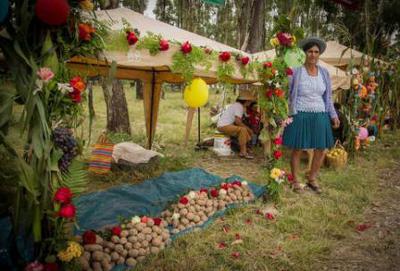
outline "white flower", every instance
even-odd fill
[[[191,199],[195,199],[197,195],[196,194],[194,191],[190,191],[188,195],[189,198]]]
[[[132,224],[136,224],[141,222],[141,218],[138,216],[134,216],[133,218],[132,216],[131,222]]]
[[[278,69],[275,74],[275,76],[278,76],[279,72]]]
[[[58,90],[62,92],[64,94],[73,92],[73,88],[71,87],[69,83],[57,83]]]
[[[240,183],[244,186],[247,186],[248,184],[248,182],[247,181],[243,181]]]
[[[228,192],[224,189],[220,189],[219,191],[219,195],[226,195],[227,193]]]
[[[267,81],[268,85],[270,85],[274,82],[271,80],[269,80]]]
[[[275,85],[276,88],[280,88],[280,86],[281,86],[279,82],[278,81]]]
[[[353,75],[357,75],[359,73],[357,69],[355,68],[353,68],[351,72]]]
[[[178,213],[173,213],[172,218],[174,220],[178,220],[180,218],[180,214]]]
[[[281,184],[284,180],[285,179],[278,178],[274,180],[279,184]]]

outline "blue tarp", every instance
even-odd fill
[[[233,176],[227,179],[211,174],[200,168],[194,168],[182,171],[165,173],[159,177],[147,180],[140,184],[116,186],[104,191],[95,192],[78,197],[74,202],[77,208],[77,214],[80,228],[75,231],[79,234],[88,229],[100,229],[105,226],[118,224],[118,216],[128,218],[137,215],[141,216],[144,215],[153,217],[157,216],[171,204],[177,202],[180,196],[192,190],[197,190],[218,185],[223,181],[231,182],[238,179],[243,180],[240,176]],[[255,196],[258,197],[264,193],[265,187],[249,183],[250,188]]]

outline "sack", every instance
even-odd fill
[[[328,151],[327,156],[326,154],[328,165],[336,169],[344,167],[347,164],[348,154],[345,150],[343,146],[338,142],[340,141],[336,141],[334,148]]]
[[[111,143],[105,134],[101,134],[97,142],[94,146],[90,159],[89,167],[89,171],[98,174],[106,174],[110,172],[111,168],[113,148],[114,144]]]

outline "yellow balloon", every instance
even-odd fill
[[[184,100],[189,107],[195,108],[204,106],[208,101],[208,94],[209,96],[208,90],[209,88],[207,84],[204,80],[200,78],[195,78],[197,79],[192,80],[191,84],[187,86],[186,87],[184,91]]]

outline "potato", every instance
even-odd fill
[[[145,240],[149,242],[153,239],[152,235],[150,234],[146,234],[145,236]]]
[[[141,232],[143,228],[144,229],[146,226],[146,224],[142,223],[139,223],[135,224],[135,227],[137,231]]]
[[[102,251],[103,249],[104,248],[100,245],[96,244],[86,244],[88,245],[84,245],[84,250],[91,252],[98,251]]]
[[[200,221],[200,216],[199,215],[195,215],[193,219],[194,222],[196,223]]]
[[[103,270],[100,262],[92,262],[92,266],[94,271],[101,271]]]
[[[131,267],[134,267],[137,263],[137,261],[133,258],[129,258],[126,260],[126,264]]]
[[[130,222],[126,224],[126,228],[128,231],[134,227],[134,224],[133,224]]]
[[[142,242],[142,247],[145,248],[149,246],[149,241],[145,240],[143,241]]]
[[[128,250],[124,249],[121,254],[124,258],[125,257],[128,255]]]
[[[138,233],[137,229],[132,228],[132,229],[129,230],[129,234],[130,236],[135,235],[139,234]]]
[[[141,242],[141,241],[145,240],[145,234],[141,233],[140,232],[137,236],[137,240]]]
[[[152,232],[151,234],[152,238],[156,238],[159,234],[155,232]]]
[[[182,209],[186,207],[187,206],[181,203],[178,203],[177,205],[178,209]]]
[[[121,254],[124,249],[123,246],[124,245],[119,244],[117,245],[116,245],[114,249],[116,249],[114,250],[120,254]]]
[[[180,224],[178,227],[178,232],[184,230],[186,228],[185,225]]]
[[[96,235],[96,244],[102,245],[104,241],[102,237],[98,235]]]
[[[159,247],[154,247],[154,246],[150,248],[150,252],[153,254],[155,254],[159,253],[160,249]]]
[[[147,222],[147,226],[150,227],[154,226],[154,220],[153,219],[149,219]]]
[[[137,259],[137,261],[143,261],[145,258],[145,256],[139,256]]]
[[[187,219],[189,220],[193,220],[195,215],[193,213],[189,212],[186,216]]]
[[[106,263],[104,261],[104,263],[102,262],[102,266],[104,271],[111,271],[113,267],[114,266],[110,263]]]
[[[200,206],[205,206],[206,205],[206,201],[202,199],[200,200],[198,200],[197,204]]]
[[[120,240],[120,238],[118,236],[114,235],[111,237],[111,242],[115,243],[113,244],[118,244]]]
[[[174,228],[177,228],[180,224],[179,220],[174,220],[172,224]]]
[[[146,250],[144,248],[140,248],[139,251],[139,256],[145,256],[146,254]]]
[[[152,229],[152,231],[158,234],[160,234],[162,231],[161,227],[157,226],[153,226]]]
[[[84,256],[81,256],[78,260],[79,263],[83,271],[84,270],[86,271],[91,269],[89,264],[89,260]]]
[[[89,261],[91,258],[91,253],[87,251],[84,251],[83,256]]]
[[[163,240],[162,241],[162,237],[158,237],[154,239],[153,239],[151,243],[154,247],[155,246],[159,247],[161,244]]]
[[[112,250],[113,248],[114,250],[115,244],[113,242],[105,241],[103,244],[103,246],[108,248]]]
[[[133,243],[137,241],[138,241],[138,237],[136,236],[132,236],[128,237],[128,242]]]
[[[237,201],[237,199],[236,195],[232,194],[233,195],[230,195],[231,200],[233,201]]]
[[[127,243],[127,238],[126,237],[122,237],[121,239],[120,237],[120,244],[124,245],[125,244]]]
[[[115,262],[118,264],[124,264],[125,262],[125,258],[122,256],[120,256],[118,260]]]
[[[101,261],[103,259],[104,255],[105,254],[101,251],[96,251],[92,253],[92,259],[95,261]]]
[[[196,210],[194,206],[189,206],[188,211],[193,213],[197,211]]]
[[[184,208],[182,208],[179,212],[179,213],[181,216],[185,216],[189,213],[188,209]]]
[[[120,257],[118,253],[115,251],[111,253],[111,260],[116,262],[119,258]]]
[[[167,232],[162,232],[161,235],[163,241],[167,240],[168,238],[169,240],[170,234]]]
[[[137,249],[141,248],[142,244],[141,246],[141,241],[136,241],[138,242],[133,243],[133,248]]]
[[[195,226],[197,224],[195,222],[191,221],[188,226],[191,227]]]
[[[181,223],[184,225],[188,225],[189,224],[189,220],[186,218],[181,218]]]
[[[111,256],[108,254],[104,253],[104,258],[109,262],[111,262]]]
[[[124,230],[122,231],[121,232],[120,237],[127,237],[129,235],[129,231],[128,230]]]
[[[137,249],[131,249],[128,251],[128,255],[131,257],[136,258],[139,254],[139,250]]]
[[[209,218],[205,215],[201,215],[203,216],[200,216],[200,220],[203,222],[207,221],[208,219]]]

